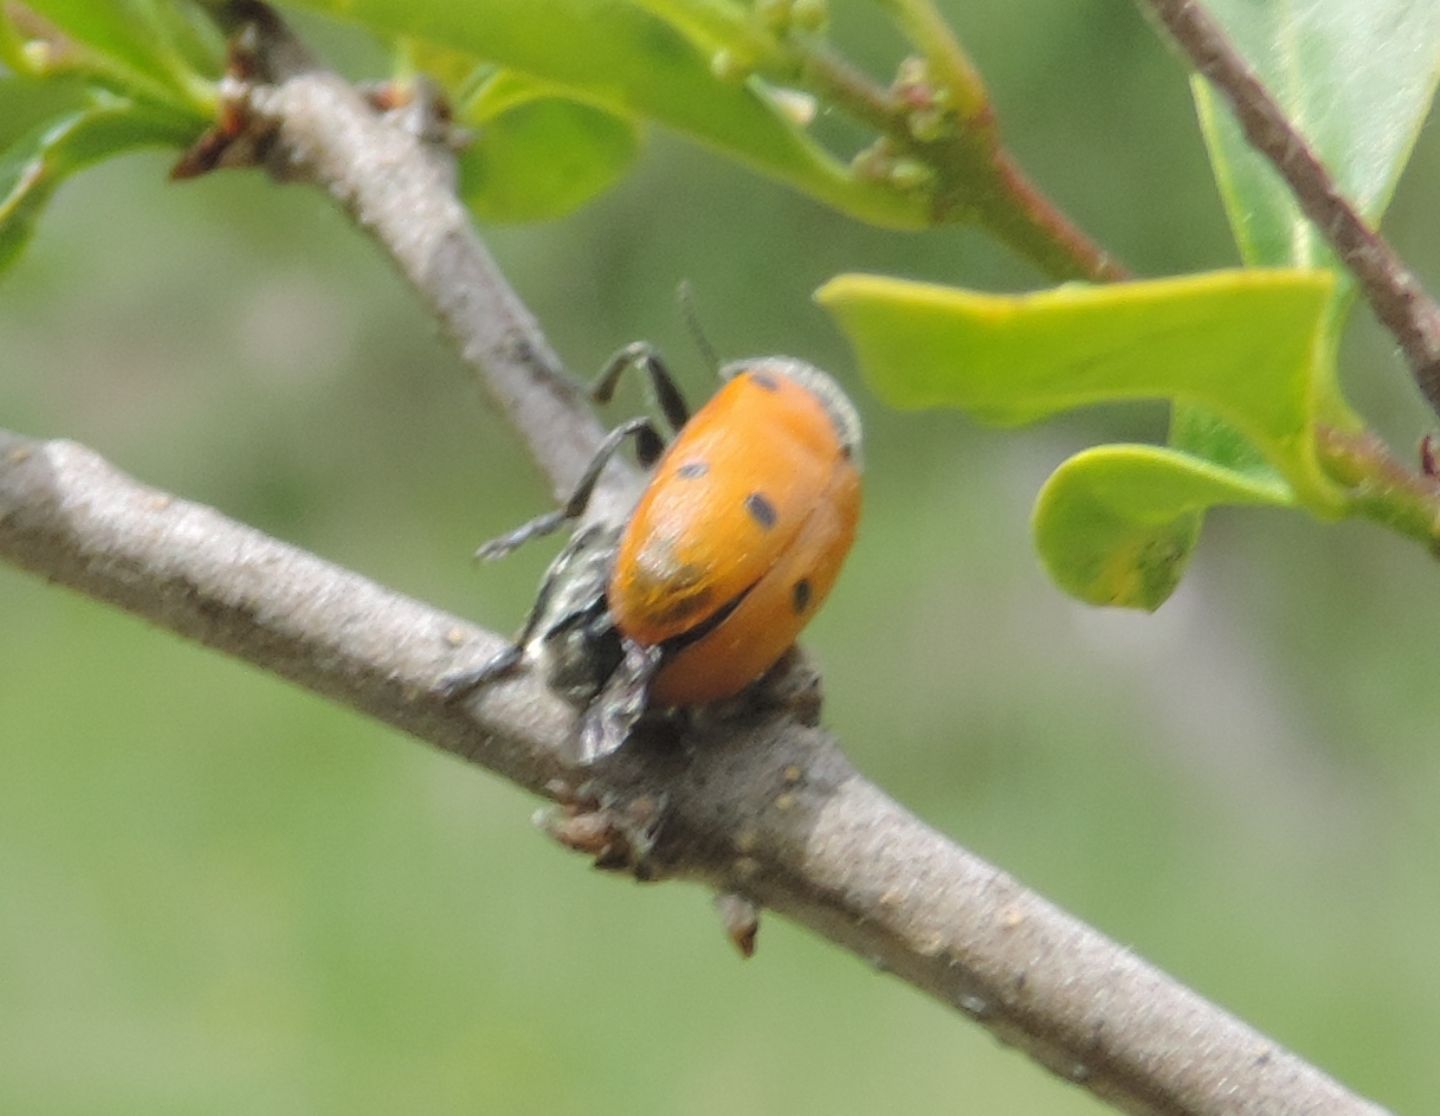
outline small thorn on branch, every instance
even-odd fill
[[[750,899],[733,892],[720,892],[715,895],[713,902],[727,936],[743,958],[748,959],[754,955],[759,927],[759,909]]]

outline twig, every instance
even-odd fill
[[[1316,427],[1316,446],[1322,464],[1331,476],[1349,488],[1347,496],[1354,513],[1376,521],[1427,546],[1433,554],[1440,556],[1440,482],[1435,476],[1411,471],[1395,459],[1383,442],[1374,434],[1345,432],[1322,424]]]
[[[915,108],[838,56],[819,39],[799,36],[787,42],[790,62],[800,82],[823,99],[881,133],[884,150],[906,154],[936,174],[932,218],[937,224],[977,216],[987,230],[1055,278],[1106,282],[1124,279],[1129,274],[1120,262],[1093,241],[1026,177],[1000,142],[991,106],[976,78],[959,98],[962,115],[931,138],[918,138],[913,127]]]
[[[443,701],[431,687],[460,658],[478,661],[501,646],[500,638],[198,506],[139,484],[73,442],[33,442],[0,430],[0,558],[284,677],[489,769],[535,792],[558,797],[589,779],[595,796],[623,812],[645,802],[661,822],[635,864],[650,878],[683,878],[735,893],[794,919],[977,1021],[1063,1076],[1130,1112],[1236,1116],[1381,1113],[1315,1069],[918,821],[854,771],[828,734],[779,715],[699,729],[676,746],[626,747],[598,770],[577,768],[569,756],[577,716],[529,675],[489,687],[464,709]]]
[[[1203,5],[1192,0],[1141,0],[1168,30],[1194,67],[1228,100],[1250,144],[1270,161],[1289,185],[1301,209],[1356,278],[1378,319],[1396,338],[1422,394],[1440,415],[1440,310],[1388,242],[1362,218],[1337,187],[1325,166]]]

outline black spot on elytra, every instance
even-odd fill
[[[706,462],[699,460],[692,460],[684,463],[677,468],[676,475],[683,478],[691,479],[703,476],[710,470]]]
[[[796,613],[803,613],[810,604],[812,593],[811,583],[807,580],[802,578],[792,586],[792,603]]]
[[[773,375],[763,372],[752,372],[748,375],[752,382],[766,391],[774,392],[779,390],[779,384],[777,380]]]
[[[746,510],[761,527],[768,530],[774,526],[777,518],[777,512],[770,500],[761,493],[756,492],[748,495],[745,499]]]

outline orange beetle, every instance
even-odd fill
[[[668,648],[649,689],[657,705],[696,705],[734,696],[778,661],[828,594],[854,538],[860,508],[859,423],[854,408],[828,376],[809,365],[782,357],[727,365],[724,387],[686,424],[660,462],[626,526],[607,593],[610,611],[621,634],[638,644]]]
[[[614,528],[583,527],[547,572],[537,603],[515,644],[492,663],[441,682],[446,694],[459,695],[515,668],[530,650],[543,662],[550,685],[587,712],[582,727],[583,760],[593,761],[618,748],[645,709],[698,706],[735,696],[777,664],[829,592],[855,536],[860,507],[861,431],[857,411],[832,378],[810,364],[782,356],[733,362],[721,369],[722,389],[691,418],[661,362],[647,346],[632,346],[613,361],[593,390],[597,400],[608,401],[621,370],[637,364],[648,370],[659,401],[678,436],[661,457],[659,436],[646,419],[632,420],[611,432],[566,505],[481,548],[481,556],[495,557],[582,514],[605,463],[627,437],[636,436],[641,462],[656,464],[649,482],[617,540]]]

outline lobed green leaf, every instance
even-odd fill
[[[1335,514],[1341,496],[1315,463],[1312,417],[1331,384],[1321,372],[1320,320],[1334,280],[1328,272],[1295,270],[1234,270],[1179,278],[1097,286],[1075,284],[1029,295],[999,296],[866,275],[843,275],[824,286],[816,297],[839,318],[878,393],[901,407],[955,406],[1000,425],[1025,423],[1080,406],[1119,400],[1162,399],[1202,403],[1235,425],[1317,513]]]
[[[1204,511],[1215,504],[1294,506],[1294,492],[1276,475],[1265,476],[1224,467],[1186,453],[1164,447],[1119,444],[1093,448],[1067,459],[1049,478],[1039,494],[1033,516],[1037,549],[1054,581],[1073,596],[1090,604],[1155,609],[1169,597],[1181,578],[1198,535]]]
[[[1044,486],[1033,515],[1038,549],[1057,584],[1086,602],[1154,609],[1171,593],[1183,571],[1206,508],[1216,503],[1304,506],[1319,516],[1336,517],[1346,506],[1345,493],[1319,468],[1314,438],[1317,413],[1351,421],[1334,388],[1323,323],[1334,283],[1330,272],[1292,269],[1236,271],[1106,286],[1071,285],[1029,295],[999,296],[863,275],[840,276],[817,293],[850,338],[877,393],[898,407],[959,407],[990,423],[1028,423],[1076,407],[1121,400],[1162,399],[1176,404],[1176,434],[1195,451],[1119,445],[1092,449],[1064,463]]]

